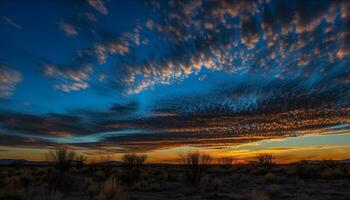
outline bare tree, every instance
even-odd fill
[[[202,178],[207,167],[211,164],[213,159],[210,155],[205,153],[201,153],[197,151],[193,152],[189,152],[184,154],[180,154],[180,162],[186,166],[188,170],[187,171],[186,175],[188,180],[191,184],[198,185],[200,182]]]
[[[125,181],[129,184],[133,183],[134,182],[140,178],[142,172],[142,168],[147,158],[147,155],[143,154],[127,153],[129,154],[124,154],[121,159],[127,167],[126,169],[127,169],[125,176],[123,177]]]
[[[141,154],[140,155],[133,153],[129,154],[124,154],[122,157],[122,161],[127,165],[130,167],[139,167],[143,166],[143,165],[147,158],[147,155]]]
[[[72,164],[76,159],[76,153],[72,151],[69,151],[67,148],[63,147],[59,147],[54,150],[50,150],[46,155],[47,160],[53,162],[55,166],[60,172],[64,172],[68,170],[72,165]]]
[[[273,161],[273,156],[270,154],[260,154],[256,156],[256,160],[259,165],[264,166],[270,167],[274,164]]]

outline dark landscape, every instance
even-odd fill
[[[100,163],[87,164],[82,160],[68,160],[70,151],[62,148],[53,151],[59,160],[44,162],[29,162],[22,160],[0,160],[0,200],[19,200],[23,199],[46,200],[61,200],[65,199],[80,200],[115,200],[130,199],[139,200],[184,199],[225,199],[229,200],[240,199],[262,200],[277,199],[294,199],[298,200],[317,199],[348,199],[350,195],[350,165],[348,160],[340,161],[325,160],[321,161],[305,161],[289,164],[275,164],[272,156],[267,154],[257,155],[256,160],[246,164],[240,164],[232,157],[225,157],[214,161],[209,154],[197,152],[190,152],[179,156],[179,164],[145,164],[146,155],[136,154],[124,154],[123,162],[107,161]]]

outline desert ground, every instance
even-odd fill
[[[20,200],[24,199],[39,200],[117,200],[122,199],[139,200],[188,199],[249,199],[256,200],[279,199],[350,199],[350,165],[346,163],[337,161],[301,162],[285,165],[272,163],[272,160],[259,160],[246,164],[241,164],[229,158],[215,163],[199,154],[188,158],[186,163],[182,163],[175,165],[158,165],[144,164],[145,159],[137,160],[140,156],[133,154],[122,163],[110,162],[90,164],[76,163],[55,163],[51,166],[27,166],[19,163],[8,166],[1,166],[0,171],[0,200]]]

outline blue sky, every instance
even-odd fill
[[[180,144],[199,145],[211,138],[220,146],[222,138],[246,135],[278,135],[282,136],[300,131],[306,131],[337,126],[347,130],[349,105],[350,59],[349,1],[213,1],[200,0],[188,1],[116,1],[92,0],[66,1],[0,1],[0,124],[0,147],[44,148],[68,144],[74,147],[103,150],[117,146],[120,151],[139,151],[173,147]]]

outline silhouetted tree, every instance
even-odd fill
[[[200,182],[202,178],[207,167],[211,164],[213,159],[212,158],[209,154],[197,152],[189,152],[184,154],[180,154],[180,162],[186,166],[187,168],[186,176],[189,182],[194,185],[198,185]]]
[[[63,147],[59,147],[54,150],[50,150],[46,155],[47,160],[53,162],[56,168],[57,169],[61,172],[64,172],[68,170],[72,165],[72,164],[76,159],[76,153],[72,151],[69,151],[67,148]]]
[[[126,166],[127,167],[126,176],[124,176],[124,180],[130,184],[132,182],[137,181],[140,177],[142,171],[141,171],[145,161],[146,161],[147,157],[147,155],[143,154],[139,154],[131,153],[129,154],[125,154],[122,156],[122,160]]]
[[[264,166],[270,167],[274,164],[273,161],[273,156],[270,154],[260,154],[256,156],[256,160],[259,165]]]

